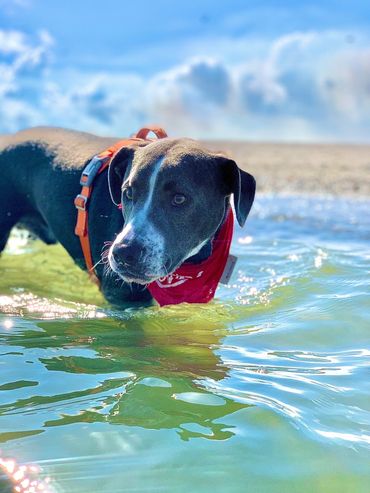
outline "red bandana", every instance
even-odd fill
[[[149,284],[148,288],[153,297],[161,306],[185,302],[190,303],[206,303],[213,299],[216,290],[226,265],[229,254],[233,232],[234,219],[231,208],[217,236],[212,243],[212,253],[210,257],[198,264],[184,263],[173,273],[163,278],[157,280]]]

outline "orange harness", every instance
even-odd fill
[[[76,196],[74,203],[77,210],[77,222],[75,228],[75,234],[79,236],[82,250],[89,275],[92,281],[94,281],[99,287],[100,283],[94,269],[88,232],[88,203],[93,190],[93,184],[95,177],[108,168],[115,154],[124,147],[140,142],[154,140],[146,138],[150,132],[154,133],[158,139],[167,137],[166,133],[162,128],[155,126],[148,126],[139,130],[133,137],[119,141],[94,157],[85,168],[82,173],[80,181],[82,188],[81,193]]]

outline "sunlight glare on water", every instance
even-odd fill
[[[369,278],[370,202],[339,199],[266,196],[258,199],[245,229],[237,228],[231,251],[240,258],[230,284],[219,288],[215,301],[207,305],[185,305],[114,312],[59,247],[49,247],[25,241],[23,236],[15,233],[0,261],[0,335],[1,339],[0,424],[0,455],[6,460],[15,459],[18,464],[38,464],[59,493],[146,491],[197,492],[367,492],[370,479],[369,327],[370,323]]]

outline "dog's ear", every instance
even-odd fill
[[[135,149],[131,147],[123,147],[114,155],[112,160],[109,166],[108,175],[108,183],[110,195],[113,202],[117,205],[119,205],[121,201],[121,189],[123,180],[127,170],[132,161]]]
[[[221,164],[223,184],[226,188],[226,194],[233,194],[234,206],[237,220],[240,226],[243,227],[250,211],[255,197],[256,183],[254,177],[248,173],[240,169],[234,161],[223,156],[219,156],[218,159],[221,160]]]

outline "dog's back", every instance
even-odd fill
[[[73,203],[75,191],[68,182],[79,184],[79,172],[90,158],[113,143],[118,139],[99,137],[91,134],[59,128],[47,127],[35,127],[10,135],[0,135],[0,253],[4,248],[11,230],[17,223],[24,226],[47,243],[56,243],[55,234],[48,223],[47,216],[49,205],[61,196],[68,195],[65,200],[65,208],[70,211],[70,215],[75,214]]]
[[[16,157],[14,151],[27,147],[29,150],[33,148],[38,148],[44,152],[50,159],[51,164],[63,167],[74,168],[82,168],[88,159],[111,145],[119,139],[113,138],[106,138],[83,132],[54,127],[34,127],[9,135],[0,135],[0,166],[8,166],[13,167],[15,162],[10,163],[6,161],[8,151],[12,151],[12,158]],[[27,162],[22,161],[22,166],[26,166]]]

